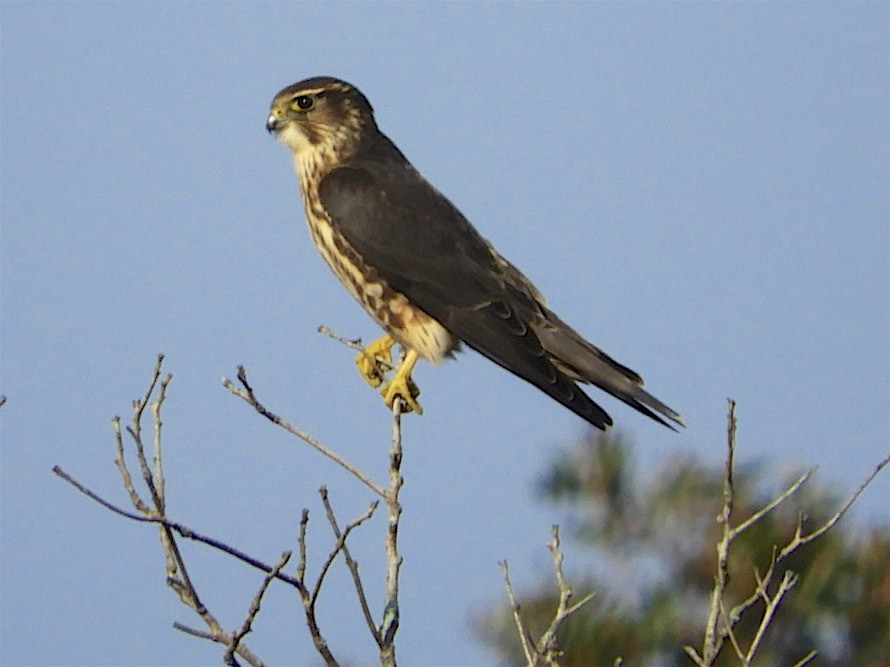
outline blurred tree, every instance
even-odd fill
[[[708,469],[693,460],[676,460],[641,477],[632,469],[629,444],[620,436],[595,432],[557,459],[538,484],[542,497],[569,506],[570,516],[565,535],[574,535],[580,550],[569,552],[568,564],[589,556],[590,570],[584,577],[568,575],[578,597],[594,589],[598,597],[564,624],[560,637],[564,665],[613,665],[620,656],[626,665],[663,667],[692,664],[682,646],[700,646],[716,567],[716,546],[722,531],[716,520],[723,500],[724,469]],[[762,665],[794,665],[814,649],[819,653],[813,664],[829,666],[890,666],[890,532],[885,525],[858,535],[843,521],[826,534],[793,554],[781,567],[801,574],[798,586],[784,598],[754,661]],[[783,547],[794,534],[800,512],[806,515],[805,527],[819,526],[838,510],[842,501],[834,494],[811,481],[734,542],[730,554],[727,608],[749,597],[756,588],[755,572],[768,569],[774,544]],[[763,507],[787,486],[768,488],[761,467],[736,467],[733,523],[739,523]],[[498,651],[506,664],[525,664],[510,611],[502,605],[482,623],[482,637]],[[519,597],[523,615],[533,633],[540,633],[552,616],[556,603],[555,590]],[[760,622],[764,606],[760,602],[745,614],[734,632],[744,646],[748,645]],[[716,663],[723,666],[740,664],[728,641]]]

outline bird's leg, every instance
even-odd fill
[[[415,412],[419,415],[423,415],[423,410],[416,400],[420,393],[419,389],[412,379],[411,374],[419,358],[419,354],[414,349],[409,349],[391,381],[381,392],[388,407],[392,408],[393,401],[401,399],[405,405],[403,412]]]
[[[372,343],[356,356],[356,364],[360,374],[371,387],[379,387],[384,381],[385,373],[394,368],[392,360],[392,348],[396,341],[391,336],[386,335]]]

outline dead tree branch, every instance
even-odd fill
[[[730,547],[737,538],[801,489],[815,472],[809,470],[772,501],[734,528],[731,524],[735,491],[733,474],[737,424],[734,401],[730,400],[727,419],[727,453],[723,504],[718,519],[722,527],[722,536],[717,545],[717,563],[703,642],[700,652],[690,646],[683,647],[694,663],[700,667],[710,667],[715,664],[727,639],[741,663],[747,667],[752,663],[784,596],[795,587],[799,579],[798,574],[788,570],[784,571],[774,593],[770,592],[780,564],[801,547],[819,538],[839,522],[865,489],[890,462],[890,454],[883,459],[835,514],[811,532],[805,532],[802,515],[798,517],[795,533],[786,545],[780,548],[775,545],[767,570],[762,574],[755,569],[756,588],[749,597],[728,610],[726,598],[729,575]],[[734,631],[742,616],[759,602],[763,603],[764,607],[755,635],[747,649],[742,646]],[[810,662],[816,655],[813,650],[796,664],[801,666]]]
[[[105,508],[130,520],[158,525],[166,564],[167,582],[183,603],[201,618],[207,630],[192,628],[182,623],[174,623],[174,629],[226,646],[225,664],[239,665],[238,658],[258,667],[264,663],[245,646],[244,639],[249,634],[260,611],[261,602],[272,581],[277,580],[296,588],[302,601],[312,643],[324,661],[329,666],[338,665],[320,629],[315,609],[326,577],[339,553],[342,553],[352,575],[362,610],[372,635],[380,650],[381,660],[385,665],[395,665],[394,638],[398,626],[398,564],[400,563],[395,540],[400,510],[397,498],[402,481],[399,472],[401,459],[400,406],[394,409],[394,454],[391,454],[391,465],[396,467],[390,475],[393,488],[384,490],[359,471],[358,477],[384,498],[390,508],[390,524],[386,538],[386,553],[399,561],[395,566],[390,562],[383,620],[379,628],[373,620],[358,570],[358,565],[345,544],[354,529],[371,519],[380,501],[374,501],[363,515],[349,523],[341,531],[325,487],[320,490],[328,520],[337,539],[312,582],[307,578],[307,528],[310,514],[304,509],[299,530],[299,558],[295,577],[282,571],[292,555],[286,551],[276,565],[267,564],[224,542],[199,533],[166,516],[166,492],[162,457],[162,408],[172,375],[161,376],[163,357],[159,357],[144,397],[133,402],[133,424],[123,429],[117,416],[112,423],[115,435],[116,465],[129,500],[135,511],[129,511],[100,496],[58,466],[52,469],[56,475]],[[237,631],[229,633],[202,602],[180,552],[177,537],[197,541],[225,553],[265,573],[264,580]],[[140,494],[125,458],[126,440],[132,442],[146,495]],[[233,391],[253,404],[258,411],[272,415],[256,402],[242,368],[239,375],[245,390]],[[150,410],[153,436],[151,455],[145,445],[145,425]],[[307,441],[335,461],[346,462],[322,444],[310,438]],[[286,422],[275,422],[287,427]]]
[[[366,622],[379,650],[381,664],[385,667],[396,667],[395,638],[399,625],[399,578],[402,558],[398,550],[398,533],[402,507],[398,498],[404,481],[401,475],[401,466],[403,454],[401,431],[402,401],[395,401],[392,408],[393,421],[389,468],[389,487],[385,488],[346,459],[270,410],[257,399],[243,366],[239,366],[237,376],[240,388],[230,380],[224,380],[224,386],[270,421],[300,439],[349,472],[385,501],[388,511],[388,520],[385,544],[387,563],[386,590],[382,619],[379,626],[375,624],[359,574],[358,566],[344,545],[350,526],[340,536],[338,525],[328,502],[326,489],[322,489],[322,498],[334,533],[338,538],[338,545],[330,555],[323,570],[324,574],[338,553],[343,552],[346,565],[352,575],[359,602]],[[301,522],[299,572],[305,572],[306,563],[305,531],[309,516],[305,513]],[[322,332],[354,349],[363,349],[359,341],[349,341],[333,334],[322,326]],[[304,609],[314,615],[309,621],[310,629],[317,626],[314,614],[314,600],[311,596],[308,603],[304,597]],[[368,514],[368,519],[376,507],[376,502]],[[323,648],[317,643],[316,648]]]
[[[233,635],[224,631],[221,624],[202,602],[182,557],[174,533],[184,534],[165,514],[166,501],[162,459],[162,428],[161,411],[172,375],[162,375],[163,355],[159,355],[144,398],[133,401],[133,422],[126,430],[135,449],[137,461],[150,500],[143,499],[136,487],[124,457],[124,440],[118,417],[113,420],[117,451],[115,463],[120,473],[122,482],[136,513],[128,512],[103,499],[55,465],[53,471],[87,496],[116,513],[134,520],[153,523],[158,526],[166,563],[167,582],[183,603],[197,614],[208,628],[208,633],[201,633],[207,638],[224,645],[229,649],[233,660],[236,653],[254,667],[264,665],[240,640],[236,641]],[[152,417],[153,439],[152,461],[150,466],[143,437],[143,421],[145,410],[150,407]]]
[[[559,594],[557,607],[548,627],[536,643],[522,616],[520,606],[516,599],[510,578],[508,565],[506,561],[500,563],[505,579],[505,584],[514,620],[526,660],[527,667],[558,667],[562,653],[557,642],[558,631],[567,618],[591,601],[596,593],[590,593],[574,604],[570,604],[573,593],[564,575],[563,568],[564,557],[560,548],[559,526],[555,525],[552,528],[552,539],[547,545],[552,557],[555,577]]]
[[[386,490],[385,499],[388,510],[388,522],[385,543],[387,562],[386,591],[383,618],[378,632],[381,663],[384,667],[396,667],[395,647],[395,637],[400,623],[399,590],[399,578],[402,561],[398,548],[398,537],[399,525],[402,509],[399,496],[404,481],[401,475],[401,467],[403,455],[401,433],[401,414],[402,402],[397,400],[393,402],[393,426],[389,473],[390,477],[390,487]]]
[[[224,379],[223,383],[224,387],[253,407],[261,415],[293,435],[302,440],[352,474],[381,498],[386,498],[386,491],[356,466],[302,430],[278,416],[258,401],[251,386],[248,381],[246,371],[243,366],[238,366],[237,378],[242,387],[237,387],[230,379]]]
[[[232,638],[232,643],[228,648],[224,656],[224,660],[227,665],[237,665],[234,655],[243,638],[251,631],[253,623],[260,610],[262,599],[272,581],[276,576],[281,571],[291,558],[291,552],[284,552],[279,561],[272,571],[268,573],[250,606],[248,613],[240,629],[233,633]]]

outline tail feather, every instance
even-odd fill
[[[536,333],[558,369],[575,381],[592,384],[622,401],[639,412],[676,431],[674,424],[685,427],[683,416],[642,388],[643,380],[639,374],[620,364],[587,341],[551,312],[547,311],[548,319],[536,329]]]
[[[641,388],[637,386],[636,391],[629,395],[621,394],[604,387],[604,389],[638,411],[673,430],[677,431],[674,425],[662,419],[660,414],[680,426],[685,427],[684,421],[681,415]]]

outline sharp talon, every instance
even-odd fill
[[[401,400],[403,403],[402,413],[415,412],[419,415],[423,415],[423,409],[416,400],[420,393],[419,389],[411,377],[407,375],[403,376],[397,375],[383,390],[381,393],[387,406],[391,409],[395,400]]]
[[[357,355],[355,361],[361,376],[372,387],[377,388],[384,382],[386,373],[393,368],[392,357],[392,348],[395,342],[390,336],[385,336],[371,344],[364,350]]]
[[[357,355],[355,362],[358,368],[359,373],[362,377],[370,386],[375,388],[381,385],[384,377],[384,373],[379,364],[376,358],[370,355],[366,352],[362,352]]]
[[[416,351],[409,349],[390,383],[385,387],[381,393],[387,406],[391,409],[395,400],[402,400],[404,407],[403,412],[415,412],[419,415],[423,415],[423,411],[416,399],[421,392],[411,377],[413,369],[419,359],[419,355]]]

